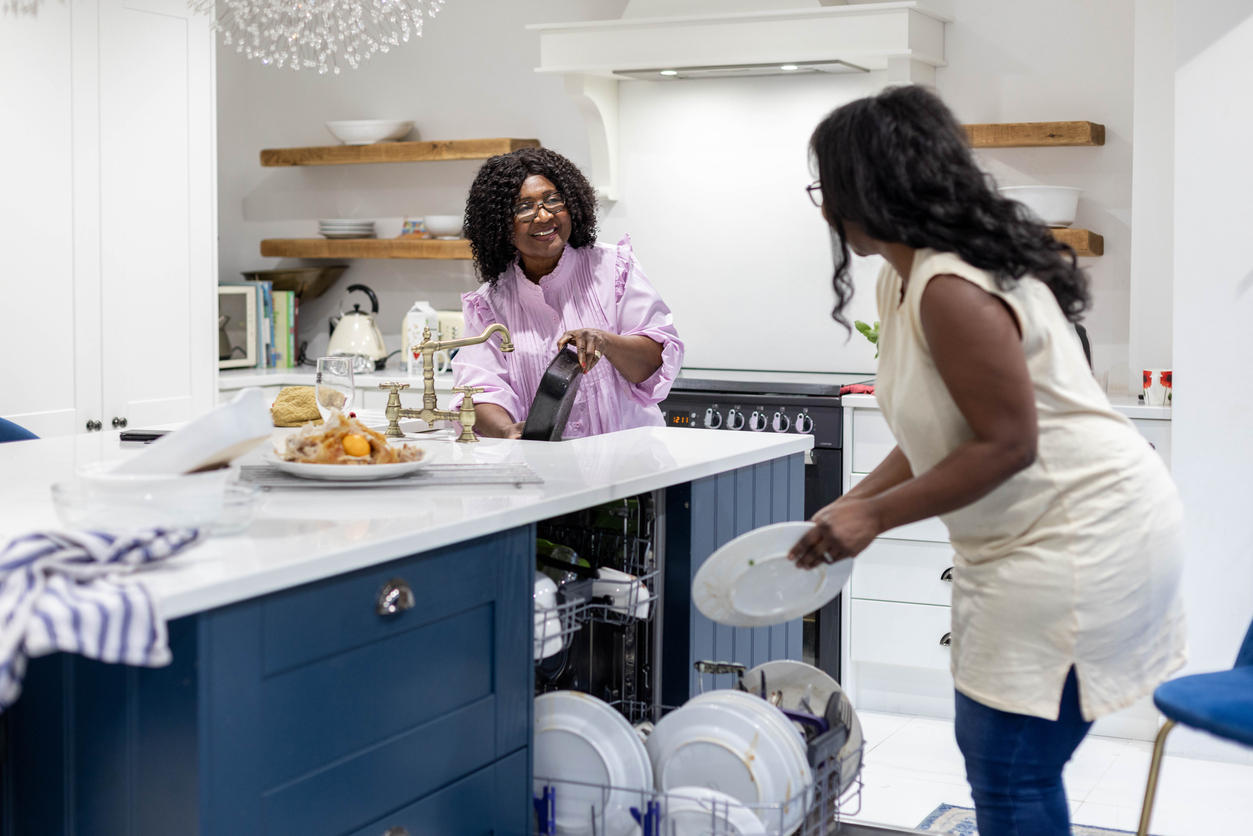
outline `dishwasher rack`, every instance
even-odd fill
[[[594,585],[603,589],[614,581],[589,578],[562,586],[555,619],[536,617],[536,647],[543,649],[555,638],[561,639],[561,652],[536,663],[536,694],[554,690],[577,690],[592,694],[618,709],[632,724],[656,717],[655,651],[660,642],[659,619],[662,568],[658,559],[656,510],[657,496],[649,493],[541,522],[536,528],[539,538],[570,548],[591,565],[591,575],[603,567],[633,576],[634,580],[617,582],[618,596],[594,596]]]
[[[834,836],[841,828],[843,817],[859,815],[863,785],[859,769],[863,752],[859,749],[839,755],[846,737],[833,731],[818,737],[808,744],[808,756],[814,776],[813,782],[789,802],[773,804],[743,804],[763,822],[767,836]],[[593,798],[599,793],[599,805],[594,800],[588,814],[588,826],[579,829],[599,836],[608,833],[604,814],[613,793],[625,794],[632,802],[631,813],[640,827],[642,836],[676,836],[674,823],[670,821],[670,807],[680,796],[651,788],[625,788],[535,776],[536,836],[556,836],[555,808],[562,792],[579,791],[585,798],[589,791]],[[702,806],[709,810],[709,828],[701,830],[698,836],[736,836],[737,832],[729,823],[729,803],[703,801]],[[808,811],[800,825],[787,828],[786,823],[793,814],[791,804],[804,803]],[[858,770],[844,792],[838,791],[850,770]]]

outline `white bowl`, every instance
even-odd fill
[[[221,517],[226,487],[235,472],[227,468],[196,474],[165,476],[117,473],[112,470],[116,463],[100,463],[82,468],[76,474],[77,482],[53,485],[53,496],[59,518],[67,527],[122,531],[152,527],[181,528],[202,528],[211,526]]]
[[[1084,190],[1078,188],[1058,186],[1010,186],[997,189],[1002,195],[1023,204],[1044,223],[1051,227],[1068,227],[1075,222],[1079,197]]]
[[[464,218],[460,215],[427,215],[423,220],[427,233],[436,238],[450,239],[462,237]]]
[[[348,120],[326,122],[325,126],[332,135],[346,145],[365,145],[388,141],[395,141],[404,138],[413,128],[413,121],[387,120]]]

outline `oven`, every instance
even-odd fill
[[[862,376],[684,370],[673,386],[670,395],[660,404],[667,426],[741,432],[801,433],[814,436],[814,447],[805,458],[805,518],[841,496],[843,483],[842,414],[840,386],[862,381]],[[821,668],[840,682],[840,595],[833,601],[804,619],[804,661]]]

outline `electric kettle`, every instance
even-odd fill
[[[328,354],[332,356],[349,356],[353,358],[353,373],[364,373],[383,369],[388,354],[382,336],[371,315],[379,313],[379,304],[376,294],[365,285],[353,284],[346,289],[340,300],[340,315],[331,319],[332,331],[328,346]],[[371,300],[371,313],[360,311],[360,305],[356,304],[351,312],[343,313],[344,302],[348,294],[355,291],[364,292]]]

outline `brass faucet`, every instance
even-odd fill
[[[380,389],[389,390],[388,402],[385,409],[388,425],[385,433],[387,437],[397,438],[404,437],[399,425],[400,418],[417,418],[433,426],[435,421],[444,420],[459,421],[463,429],[457,441],[465,443],[478,441],[472,429],[476,421],[475,405],[472,399],[473,395],[484,391],[482,387],[454,387],[453,391],[464,395],[460,410],[456,412],[439,410],[434,385],[434,364],[433,355],[438,351],[484,343],[497,331],[501,334],[501,351],[507,353],[514,350],[509,331],[502,324],[492,324],[478,337],[439,341],[432,340],[430,328],[424,328],[422,342],[413,348],[414,356],[421,354],[423,366],[423,407],[419,409],[401,408],[399,392],[410,387],[407,383],[390,382],[378,385]]]

